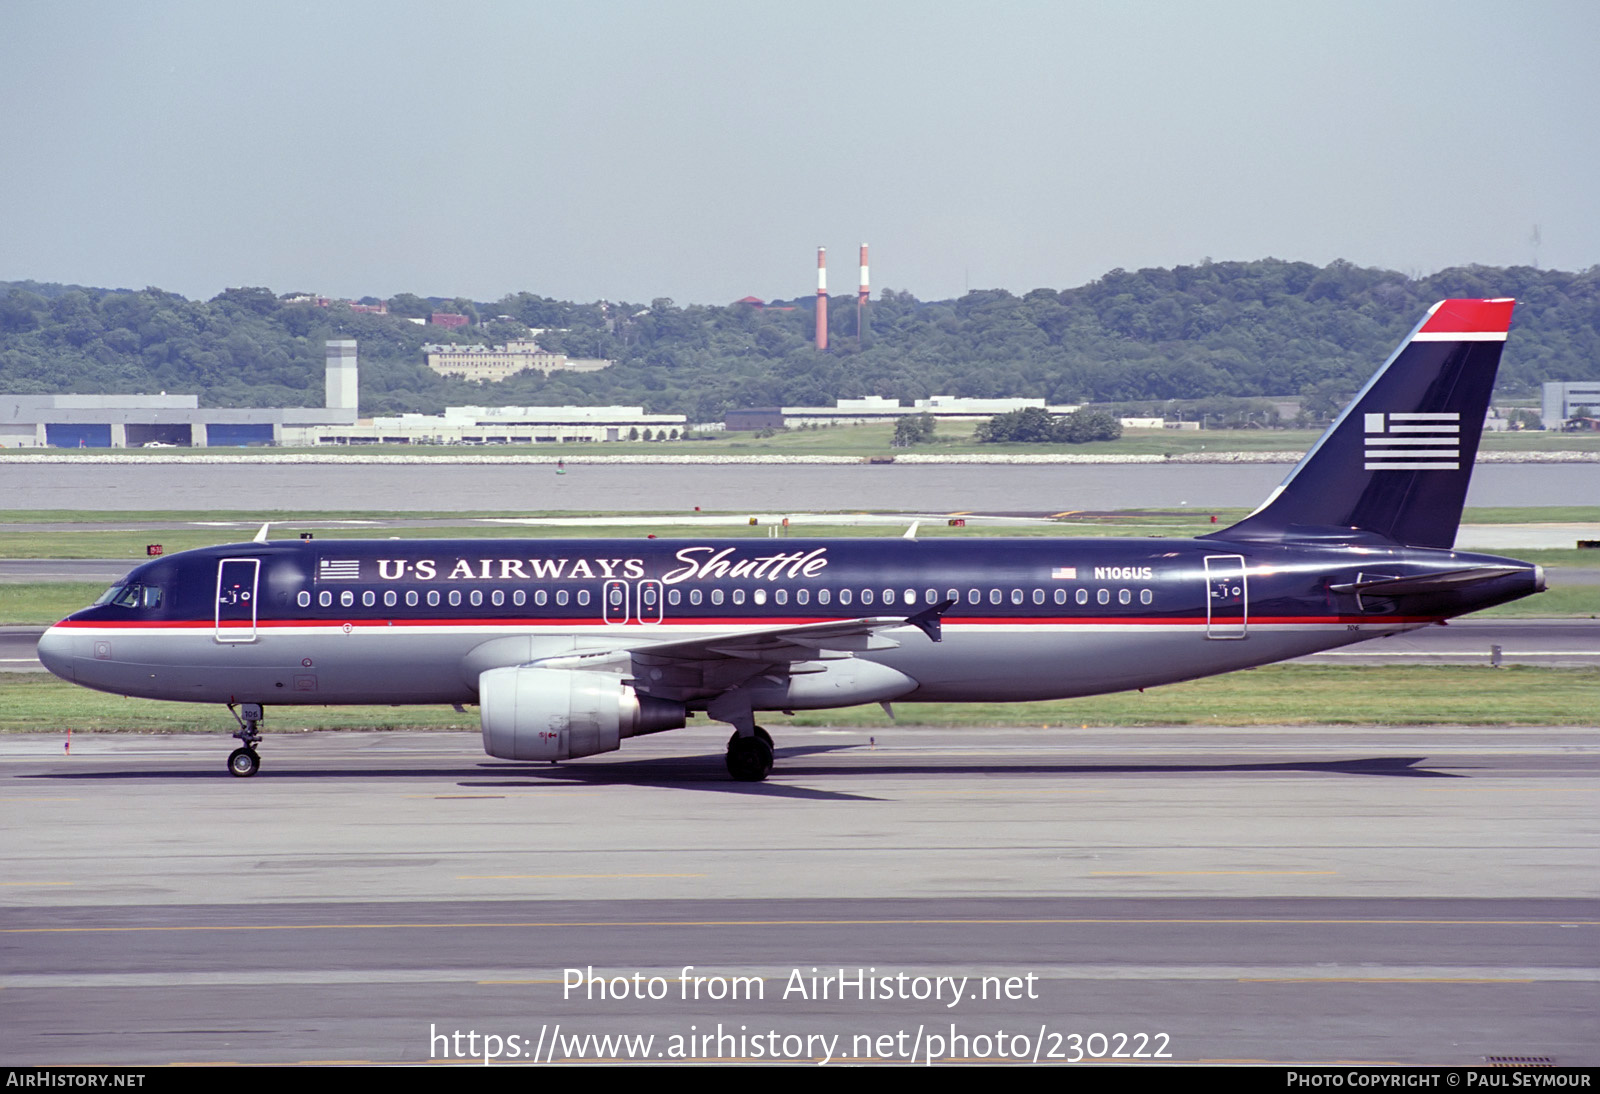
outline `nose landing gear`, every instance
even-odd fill
[[[255,747],[263,738],[258,729],[264,718],[261,704],[247,703],[242,705],[242,714],[234,702],[229,702],[227,707],[241,728],[233,736],[242,742],[242,746],[229,754],[226,767],[233,776],[242,778],[254,776],[260,768],[260,758]]]

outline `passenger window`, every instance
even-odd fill
[[[1140,600],[1142,605],[1150,605],[1153,600],[1153,592],[1149,589],[1145,589],[1140,591]]]
[[[1102,605],[1108,604],[1110,600],[1110,595],[1109,590],[1101,588],[1097,593],[1097,602]]]
[[[817,595],[819,605],[828,605],[830,601],[830,590],[825,588],[818,590]]]
[[[417,606],[419,598],[418,593],[414,590],[408,590],[405,595],[405,600],[406,606],[411,607]]]
[[[397,593],[393,590],[386,590],[384,594],[384,603],[386,607],[392,607],[396,606],[398,599]]]
[[[555,602],[557,606],[564,606],[568,605],[569,595],[566,589],[561,589],[556,592],[555,597]]]
[[[354,603],[354,593],[349,590],[344,590],[340,596],[340,603],[342,607],[351,607]]]
[[[787,590],[780,588],[774,591],[774,599],[776,604],[783,605],[787,603],[788,597]]]
[[[429,607],[437,607],[440,603],[440,593],[436,590],[430,590],[427,594],[427,603]]]
[[[1081,588],[1076,591],[1075,600],[1078,605],[1087,605],[1089,598],[1089,592],[1085,589]]]
[[[893,605],[895,602],[895,591],[891,589],[884,589],[882,598],[884,605]]]
[[[448,595],[448,600],[449,606],[454,607],[460,606],[462,599],[461,594],[459,590],[451,590]]]
[[[798,604],[805,605],[809,603],[810,595],[809,590],[803,588],[796,591],[796,600]]]
[[[1131,603],[1131,592],[1127,589],[1121,589],[1118,594],[1118,600],[1120,605],[1127,605]]]
[[[745,590],[741,589],[735,589],[732,594],[732,603],[736,605],[743,605],[745,601]]]
[[[1068,599],[1066,590],[1061,588],[1056,588],[1054,595],[1054,601],[1056,605],[1065,605]]]
[[[362,593],[362,603],[364,607],[371,607],[375,606],[376,598],[374,591],[369,590]]]
[[[852,600],[852,592],[849,588],[840,589],[839,598],[841,605],[849,605]]]
[[[870,589],[863,589],[861,593],[861,601],[863,605],[869,605],[873,603],[874,599],[874,592]]]
[[[1032,598],[1035,605],[1044,605],[1046,597],[1044,590],[1040,589],[1034,589]]]
[[[478,607],[482,605],[483,601],[483,595],[481,590],[473,589],[470,594],[470,602],[473,607]]]
[[[576,601],[579,606],[587,606],[590,602],[590,595],[588,590],[579,590],[576,595]]]
[[[713,605],[721,605],[724,600],[724,592],[720,589],[712,589],[710,600]]]
[[[759,588],[753,591],[752,597],[753,601],[756,605],[764,605],[767,600],[767,594],[765,590]]]
[[[977,588],[969,589],[968,596],[968,602],[972,605],[979,605],[981,602],[981,593]]]
[[[526,595],[524,591],[519,589],[514,591],[512,597],[513,605],[517,607],[521,607],[525,605],[526,601]]]
[[[992,588],[989,593],[989,600],[991,605],[999,606],[1002,603],[1003,597],[1001,590],[997,588]]]
[[[701,590],[697,588],[691,590],[689,594],[689,600],[691,605],[697,606],[701,604],[703,599]]]
[[[309,591],[301,591],[297,597],[298,606],[302,608],[306,608],[310,606],[311,602],[311,595]]]
[[[609,604],[613,607],[621,607],[623,600],[623,592],[620,586],[613,585],[608,592],[608,598]]]
[[[675,588],[668,591],[667,598],[667,602],[673,606],[678,606],[681,602],[681,591]]]
[[[535,591],[534,598],[535,605],[539,607],[545,606],[548,601],[548,595],[545,589],[539,589]]]
[[[1022,589],[1013,589],[1011,592],[1011,601],[1013,605],[1019,606],[1023,604],[1024,600],[1024,595]]]

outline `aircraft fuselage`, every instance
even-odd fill
[[[657,643],[863,618],[906,617],[945,601],[942,641],[933,642],[909,626],[887,631],[881,645],[849,654],[894,669],[916,683],[896,699],[961,702],[1057,699],[1156,685],[1270,662],[1412,629],[1529,594],[1542,586],[1537,566],[1489,556],[1390,545],[1313,547],[1197,539],[862,539],[820,540],[413,540],[247,543],[188,552],[140,566],[111,595],[50,629],[40,645],[40,657],[58,676],[116,694],[171,700],[288,704],[476,703],[480,673],[492,668],[617,650],[646,651]],[[1401,598],[1337,589],[1377,578],[1404,578],[1504,567],[1504,576]],[[650,670],[633,670],[636,688],[651,692]],[[784,705],[811,705],[791,693]]]

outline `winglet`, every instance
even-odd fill
[[[942,615],[957,602],[953,599],[948,599],[905,618],[905,624],[918,627],[935,643],[942,642]]]

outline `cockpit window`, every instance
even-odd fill
[[[131,584],[112,587],[95,602],[96,606],[107,605],[130,609],[155,609],[160,607],[162,596],[160,587],[152,585]]]

